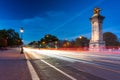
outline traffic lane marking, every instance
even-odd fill
[[[73,77],[61,70],[54,66],[50,64],[44,60],[40,60],[43,62],[54,69],[61,73],[72,80],[77,80],[77,79]]]
[[[25,54],[27,53],[24,53],[27,60],[27,64],[31,75],[32,80],[40,80],[40,77],[39,79],[38,75],[32,65],[28,59],[29,59],[27,55]]]
[[[72,80],[77,80],[77,79],[64,72],[56,67],[50,64],[44,60],[41,59],[42,63],[43,62],[54,69],[61,73]],[[35,58],[40,59],[39,56],[35,53],[33,54],[32,54]]]

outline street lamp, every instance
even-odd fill
[[[58,41],[55,41],[55,48],[57,49],[58,48],[57,45]]]
[[[23,36],[24,30],[22,26],[20,29],[21,37],[22,41],[23,40]]]
[[[23,50],[23,35],[24,31],[23,27],[20,28],[21,38],[22,43],[21,46],[21,53],[20,51],[21,54],[24,53]]]
[[[20,30],[21,33],[25,32],[24,31],[23,27],[21,27]]]
[[[79,39],[82,39],[82,36],[79,36]]]

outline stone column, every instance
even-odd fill
[[[105,47],[105,42],[103,40],[102,25],[103,21],[105,17],[100,15],[100,9],[99,8],[95,8],[94,10],[94,14],[90,19],[92,26],[92,34],[91,39],[89,45],[89,50],[100,51],[104,49]]]

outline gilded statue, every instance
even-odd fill
[[[94,8],[94,14],[99,14],[100,12],[100,8]]]

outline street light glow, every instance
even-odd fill
[[[23,34],[24,30],[21,26],[20,30],[21,36],[22,45],[21,43],[21,52],[19,53],[23,54],[24,53],[23,50]]]
[[[42,43],[45,44],[44,40]]]
[[[81,39],[82,39],[82,36],[78,37]]]
[[[20,32],[23,33],[24,31],[24,29],[22,28],[20,28]]]

